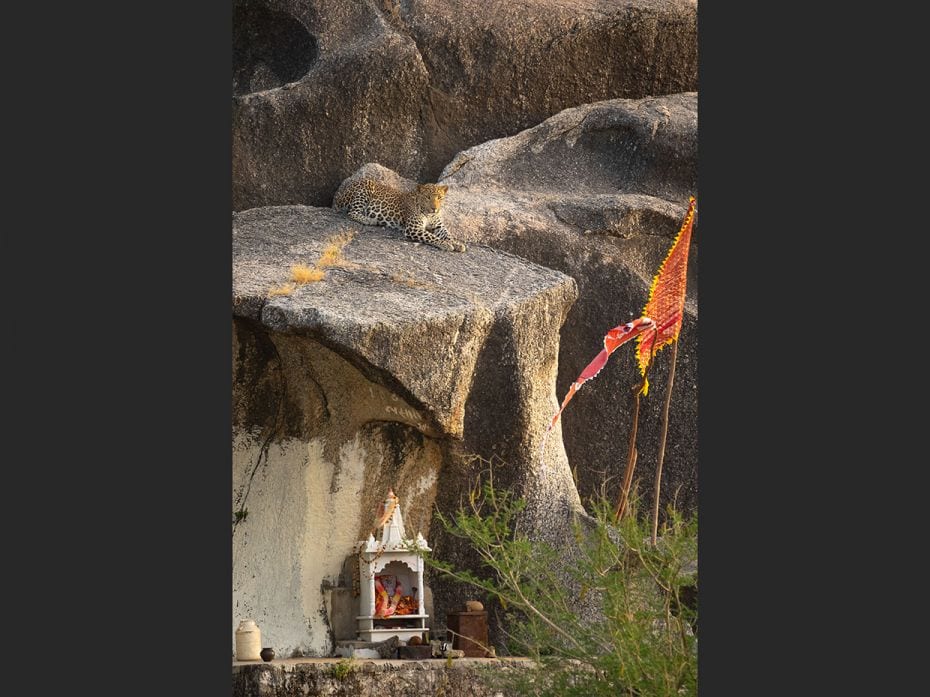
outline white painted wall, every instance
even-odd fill
[[[249,516],[237,526],[233,536],[233,647],[235,627],[242,618],[253,618],[261,629],[263,646],[272,646],[281,658],[298,651],[303,655],[328,655],[332,649],[321,584],[326,580],[335,584],[342,569],[342,563],[356,542],[361,490],[364,485],[365,453],[357,437],[340,448],[338,463],[329,462],[324,458],[322,442],[315,438],[309,444],[296,440],[270,446],[267,465],[261,464],[248,485],[260,448],[252,439],[240,436],[234,448],[234,492],[249,488],[245,504]]]

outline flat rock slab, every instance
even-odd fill
[[[316,316],[360,326],[388,323],[416,324],[469,307],[497,311],[557,287],[571,288],[573,280],[561,273],[486,246],[475,245],[465,253],[448,252],[405,240],[401,233],[378,227],[361,225],[330,209],[304,206],[283,206],[252,209],[233,216],[234,313],[260,320],[273,329],[313,330],[323,321]],[[301,285],[292,296],[268,298],[268,289],[287,281],[293,264],[314,265],[333,238],[343,232],[356,235],[342,252],[348,265],[330,267],[323,282]]]
[[[233,216],[233,309],[236,316],[252,319],[275,331],[311,335],[345,357],[361,356],[375,369],[391,374],[418,404],[431,411],[437,429],[453,435],[462,435],[464,407],[477,355],[496,314],[525,310],[539,302],[569,306],[576,296],[575,281],[561,273],[481,245],[472,245],[465,253],[453,253],[406,241],[400,233],[356,223],[334,210],[304,206],[285,206],[252,209]],[[353,237],[341,250],[341,265],[324,267],[325,277],[317,282],[297,285],[289,296],[269,296],[270,290],[289,282],[292,265],[316,266],[328,245],[344,234]]]

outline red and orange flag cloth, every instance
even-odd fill
[[[555,425],[564,409],[575,394],[585,382],[595,377],[603,369],[610,355],[620,346],[632,339],[641,335],[645,332],[653,336],[656,325],[651,318],[643,316],[628,323],[615,327],[607,332],[604,338],[604,349],[593,359],[572,384],[562,403],[560,408],[552,418],[548,426],[540,448],[540,454],[545,446],[549,433]],[[652,343],[647,340],[646,344]]]
[[[637,359],[640,372],[644,377],[655,352],[677,340],[681,329],[686,295],[687,267],[696,199],[692,196],[682,225],[670,249],[653,280],[643,315],[652,318],[656,324],[656,331],[654,335],[638,337]],[[648,382],[644,380],[643,395],[648,391]]]

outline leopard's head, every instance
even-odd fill
[[[448,190],[448,185],[430,184],[419,184],[416,190],[417,198],[421,208],[428,212],[435,213],[439,211],[442,205],[445,196]]]

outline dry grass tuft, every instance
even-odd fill
[[[345,266],[348,264],[342,255],[343,248],[354,238],[355,231],[345,231],[331,238],[316,264],[317,268],[324,268],[330,266]]]
[[[325,278],[325,267],[336,266],[347,268],[358,268],[356,264],[347,261],[342,255],[343,248],[354,238],[355,231],[345,231],[332,237],[325,248],[319,259],[313,267],[302,264],[293,265],[290,270],[291,276],[291,283],[285,283],[269,290],[269,296],[291,295],[295,288],[295,284],[306,284],[320,281]]]
[[[325,277],[325,273],[318,268],[311,268],[302,264],[291,266],[291,280],[296,283],[303,284],[320,281]]]

